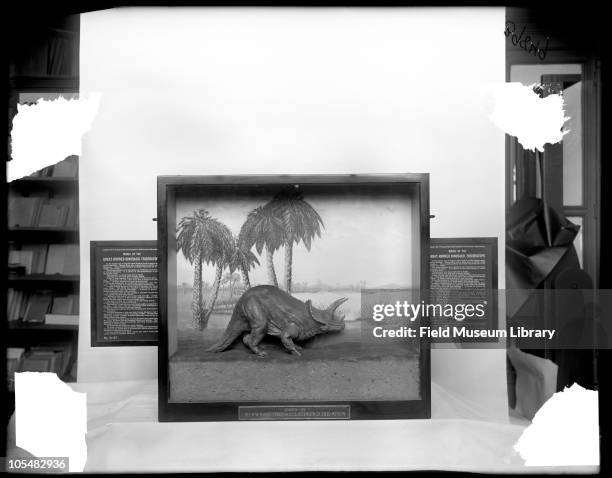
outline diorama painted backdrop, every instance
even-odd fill
[[[360,314],[359,290],[363,288],[409,288],[413,286],[412,265],[412,199],[398,194],[381,196],[329,195],[302,198],[320,218],[319,234],[314,234],[308,248],[302,239],[292,244],[291,277],[291,292],[300,298],[311,298],[315,305],[329,303],[341,292],[350,299],[344,306],[347,320],[356,320]],[[234,238],[238,238],[250,214],[258,208],[266,205],[272,198],[264,195],[256,198],[246,196],[231,198],[210,197],[205,200],[187,197],[178,197],[176,203],[176,230],[182,219],[192,217],[197,210],[205,210],[208,215],[207,220],[226,226]],[[228,309],[228,303],[233,303],[245,289],[244,277],[237,266],[232,272],[227,265],[223,267],[216,305],[218,310]],[[177,285],[179,289],[179,307],[190,309],[194,283],[194,264],[180,252],[177,256]],[[268,265],[268,243],[263,232],[264,247],[259,255],[255,245],[249,250],[252,255],[248,272],[250,287],[262,284],[274,284]],[[272,252],[274,271],[278,285],[286,290],[287,268],[286,245],[281,242]],[[214,291],[216,265],[204,259],[202,270],[202,294],[205,305]],[[178,329],[190,329],[192,317],[188,314],[179,313]]]

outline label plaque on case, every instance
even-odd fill
[[[447,305],[469,305],[483,307],[484,315],[480,317],[463,319],[459,322],[451,321],[451,325],[467,327],[474,329],[498,329],[497,300],[496,296],[498,271],[497,264],[497,237],[475,237],[473,238],[430,238],[430,302],[434,304]],[[432,343],[494,342],[498,340],[484,337],[472,338],[433,338]],[[449,317],[431,316],[431,327],[449,328]]]
[[[350,419],[350,405],[309,405],[277,406],[238,406],[238,412],[239,420],[346,420]]]
[[[91,346],[114,346],[157,345],[158,333],[158,269],[157,241],[91,241],[91,288],[92,300],[91,321]]]

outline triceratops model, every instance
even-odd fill
[[[344,316],[336,317],[335,311],[347,298],[338,299],[326,309],[322,310],[314,307],[310,300],[303,302],[276,287],[267,285],[260,285],[247,290],[236,303],[231,319],[221,340],[207,351],[221,352],[230,346],[238,337],[247,332],[243,337],[243,343],[256,354],[262,357],[266,355],[259,345],[265,335],[278,336],[287,350],[299,357],[301,348],[295,344],[293,340],[301,341],[326,332],[343,330],[345,326]]]

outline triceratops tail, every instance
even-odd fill
[[[206,350],[208,352],[221,352],[227,348],[243,333],[249,329],[248,322],[242,318],[235,309],[232,317],[220,341],[215,344]]]

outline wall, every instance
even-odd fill
[[[81,235],[81,306],[79,379],[84,381],[147,378],[156,378],[156,348],[89,348],[89,240],[156,239],[156,176],[164,174],[363,173],[430,172],[431,187],[432,237],[493,236],[499,237],[499,264],[504,264],[504,137],[487,119],[480,90],[482,83],[504,81],[504,9],[381,9],[187,10],[175,9],[123,9],[84,14],[81,20],[81,93],[102,92],[101,108],[90,132],[85,135],[80,175]],[[433,350],[432,355],[432,379],[452,387],[469,387],[475,397],[499,392],[491,410],[499,410],[505,386],[505,352],[482,350]],[[504,287],[503,267],[499,277],[500,288]]]

